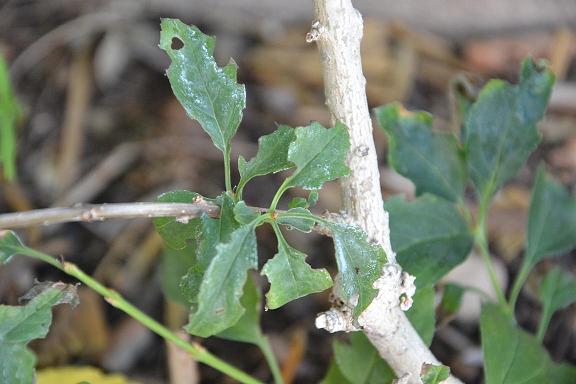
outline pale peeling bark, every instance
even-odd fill
[[[357,321],[366,335],[393,369],[402,383],[421,383],[420,374],[423,363],[440,364],[423,342],[410,323],[401,308],[409,308],[414,290],[414,280],[407,274],[402,272],[391,246],[388,213],[384,210],[377,159],[372,133],[372,125],[365,92],[365,79],[362,72],[360,46],[363,30],[363,21],[358,11],[354,9],[350,0],[314,0],[316,19],[306,41],[317,43],[323,65],[326,101],[333,118],[346,124],[350,130],[351,149],[346,162],[352,173],[341,181],[345,216],[365,230],[369,239],[382,245],[388,257],[388,262],[374,287],[380,290],[378,295]],[[318,316],[317,326],[332,332],[358,330],[349,312],[335,308]],[[446,383],[459,383],[452,376]]]

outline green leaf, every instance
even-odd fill
[[[36,295],[24,306],[14,306],[0,305],[0,383],[32,383],[34,376],[35,356],[25,345],[35,339],[44,338],[48,332],[52,319],[52,307],[56,305],[74,300],[75,296],[70,293],[75,288],[62,283],[43,284],[44,289],[39,293],[37,288],[32,294]]]
[[[9,180],[13,180],[16,176],[16,125],[21,115],[21,109],[13,93],[9,75],[8,67],[4,59],[0,55],[0,163],[3,167],[4,176]]]
[[[276,222],[285,226],[288,228],[294,228],[300,231],[307,233],[311,232],[313,228],[316,223],[316,219],[309,210],[301,207],[295,207],[297,208],[292,208],[285,212],[279,213],[276,219]]]
[[[391,383],[395,376],[391,369],[379,355],[377,351],[362,332],[354,332],[350,334],[350,344],[345,344],[335,339],[333,345],[335,360],[340,371],[347,380],[355,384],[374,384]]]
[[[295,197],[289,202],[288,207],[289,209],[296,208],[308,208],[308,200],[304,198],[300,197]]]
[[[377,294],[377,290],[373,288],[373,284],[381,274],[383,265],[388,261],[382,246],[370,244],[366,239],[366,235],[361,229],[356,226],[332,223],[326,223],[326,226],[331,230],[333,238],[340,281],[341,294],[344,300],[350,302],[353,298],[358,300],[357,304],[354,310],[354,316],[360,315],[368,306]]]
[[[241,224],[247,224],[253,221],[253,220],[260,215],[252,209],[253,208],[248,207],[244,201],[239,201],[234,207],[233,212],[234,210],[234,216],[236,221]]]
[[[559,310],[565,308],[576,301],[576,278],[569,272],[563,271],[560,267],[556,266],[549,270],[541,282],[538,293],[541,302],[543,306],[541,322],[542,332],[545,331],[553,314]]]
[[[10,260],[12,256],[16,255],[18,253],[16,250],[24,246],[20,239],[18,237],[15,232],[11,231],[4,230],[0,230],[0,264],[4,264]]]
[[[266,275],[270,283],[270,291],[266,294],[267,302],[268,309],[276,309],[293,300],[314,293],[324,291],[332,286],[332,280],[329,273],[324,269],[313,269],[305,261],[306,255],[290,246],[284,238],[278,226],[274,224],[274,228],[278,241],[278,253],[271,259],[267,261],[262,270],[262,274]]]
[[[319,192],[316,190],[314,190],[310,192],[307,200],[308,204],[308,208],[309,207],[315,206],[319,198]]]
[[[162,257],[160,271],[162,289],[165,295],[171,300],[186,306],[190,304],[188,296],[183,294],[183,289],[181,283],[182,278],[187,274],[193,273],[194,267],[198,265],[196,255],[196,244],[191,244],[183,249],[167,249],[162,253]],[[198,287],[194,288],[190,286],[185,287],[188,292],[198,292],[199,286],[198,281]],[[195,280],[188,279],[187,284]],[[200,274],[200,282],[202,274]]]
[[[448,379],[450,375],[450,371],[449,367],[442,365],[436,365],[424,363],[422,369],[420,376],[423,384],[441,384],[444,380]]]
[[[485,376],[486,384],[527,384],[531,383],[538,384],[568,384],[573,382],[574,376],[569,377],[569,373],[575,372],[574,368],[564,365],[555,364],[536,338],[516,326],[514,320],[498,305],[491,303],[487,303],[482,307],[481,322],[481,331],[485,368]]]
[[[424,195],[409,203],[400,197],[389,198],[385,203],[385,208],[390,213],[391,237],[392,247],[397,253],[397,259],[404,269],[417,278],[416,283],[418,287],[424,287],[433,284],[457,265],[466,259],[472,245],[472,238],[467,225],[464,219],[454,205],[440,198],[430,195]]]
[[[0,342],[0,383],[33,383],[35,375],[34,370],[36,363],[36,358],[33,352],[28,349],[25,345],[21,344],[4,345]]]
[[[231,327],[216,335],[217,336],[225,339],[259,345],[264,337],[261,331],[260,324],[261,302],[261,295],[259,290],[251,277],[248,277],[244,288],[243,295],[240,301],[242,305],[246,310],[240,319]]]
[[[432,127],[432,116],[425,112],[408,112],[398,102],[375,109],[377,119],[381,128],[387,133],[389,140],[389,162],[396,171],[414,182],[417,195],[425,193],[431,193],[455,202],[462,197],[466,181],[466,176],[464,158],[456,137],[451,133],[433,132]]]
[[[211,336],[225,330],[235,324],[246,311],[240,302],[247,275],[248,269],[257,269],[257,254],[255,228],[256,222],[238,228],[233,232],[228,243],[217,245],[217,252],[204,275],[198,296],[198,307],[195,313],[191,314],[190,321],[185,329],[192,334],[203,337]]]
[[[545,171],[540,167],[533,191],[529,214],[527,230],[527,248],[524,263],[532,266],[546,256],[554,256],[571,250],[576,247],[576,199],[571,197],[568,191],[558,184],[547,177]]]
[[[535,63],[529,58],[522,63],[519,85],[511,85],[501,80],[492,80],[481,91],[477,100],[470,110],[466,119],[463,137],[467,153],[468,171],[479,195],[486,202],[501,185],[516,173],[524,163],[529,155],[536,147],[540,139],[536,124],[543,117],[554,81],[554,76],[544,63]]]
[[[280,125],[274,133],[260,137],[258,141],[258,151],[255,157],[247,162],[241,155],[238,160],[238,168],[240,173],[241,179],[239,183],[239,190],[254,177],[278,172],[295,166],[292,162],[288,160],[288,150],[291,143],[296,138],[295,129],[285,125]]]
[[[406,315],[426,345],[430,346],[434,335],[435,329],[435,291],[433,287],[429,286],[427,287],[418,289],[413,297],[414,302],[411,308],[406,313]]]
[[[310,126],[296,128],[296,138],[290,145],[288,153],[288,160],[294,163],[297,167],[293,174],[282,184],[285,189],[296,186],[309,190],[319,190],[325,182],[348,175],[349,171],[344,162],[349,149],[349,135],[346,126],[338,122],[334,128],[328,129],[314,121]]]
[[[216,255],[218,244],[229,242],[232,232],[240,226],[234,217],[234,203],[231,197],[226,193],[224,193],[216,199],[216,203],[220,206],[220,217],[216,219],[211,218],[206,215],[202,215],[200,231],[201,235],[196,254],[196,260],[187,271],[180,281],[180,290],[188,302],[194,304],[198,302],[198,293],[206,270]]]
[[[465,292],[464,288],[459,285],[450,283],[444,285],[443,290],[442,300],[439,306],[439,314],[440,322],[447,320],[454,316],[459,310],[461,305],[462,299]]]
[[[226,153],[229,149],[231,139],[235,134],[242,118],[242,111],[245,107],[245,86],[237,83],[236,74],[237,69],[236,64],[232,62],[223,68],[219,67],[213,57],[215,38],[205,35],[195,26],[189,26],[177,19],[162,19],[161,26],[160,47],[167,53],[171,60],[171,65],[166,72],[175,95],[190,117],[198,121],[211,138],[217,148]]]
[[[343,374],[340,370],[335,360],[331,360],[328,370],[325,376],[319,384],[352,384]]]
[[[188,244],[196,242],[200,234],[201,222],[201,218],[193,218],[186,221],[173,217],[162,217],[154,219],[154,224],[157,231],[169,247],[175,249],[184,249]],[[161,203],[192,203],[204,197],[196,193],[184,190],[179,190],[164,193],[157,197],[157,201]]]

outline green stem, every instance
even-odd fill
[[[511,311],[514,311],[516,304],[518,298],[523,285],[528,277],[531,270],[533,266],[529,263],[523,263],[521,268],[515,280],[510,294],[509,301],[509,307]],[[530,259],[525,256],[525,260]]]
[[[268,338],[263,335],[258,342],[258,346],[262,352],[268,364],[273,376],[275,384],[282,384],[284,383],[282,375],[276,358],[271,348]]]
[[[277,191],[273,199],[269,209],[269,212],[274,212],[280,199],[285,191],[290,187],[288,187],[290,180],[291,182],[291,177],[286,178],[284,181]]]
[[[495,268],[488,248],[488,244],[486,232],[486,217],[488,205],[488,200],[483,198],[478,210],[478,215],[477,226],[475,232],[475,240],[476,244],[480,250],[480,252],[488,271],[492,286],[496,293],[499,304],[506,308],[507,308],[507,303],[501,287],[500,286],[496,274]]]
[[[77,279],[101,295],[108,303],[122,311],[139,322],[146,327],[166,340],[172,343],[186,351],[197,360],[245,384],[259,384],[259,381],[215,356],[197,344],[191,344],[183,340],[164,326],[128,302],[117,292],[104,286],[90,276],[86,274],[74,264],[66,262],[62,263],[48,255],[27,247],[19,247],[14,249],[19,253],[45,262],[57,268],[67,274]]]
[[[537,332],[537,336],[538,340],[542,343],[544,339],[551,317],[552,314],[549,308],[549,306],[544,303],[544,307],[542,311],[542,317],[539,324]]]
[[[225,183],[226,191],[230,193],[231,191],[232,193],[231,174],[231,155],[230,153],[231,149],[229,145],[225,148],[224,153],[224,161],[225,179]]]

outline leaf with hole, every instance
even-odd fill
[[[481,91],[477,100],[468,112],[463,132],[463,141],[465,146],[468,171],[478,193],[482,200],[488,200],[506,180],[514,176],[540,141],[536,124],[544,115],[554,82],[554,76],[543,62],[536,63],[527,58],[522,64],[519,84],[512,85],[500,80],[491,80]]]
[[[332,286],[332,280],[329,273],[324,269],[312,269],[310,265],[305,261],[306,255],[290,246],[284,238],[277,225],[273,225],[278,242],[278,253],[271,259],[267,261],[262,270],[262,274],[267,276],[270,283],[270,289],[266,296],[268,309],[275,309],[280,307],[289,302],[312,293],[324,291]]]
[[[190,117],[198,121],[211,138],[215,146],[225,153],[229,151],[231,139],[235,134],[242,118],[242,112],[245,107],[246,98],[244,85],[237,84],[237,67],[233,61],[221,69],[213,57],[215,38],[205,35],[194,25],[189,26],[176,19],[162,19],[161,26],[160,47],[167,53],[171,60],[171,65],[166,72],[175,95]]]
[[[424,287],[433,284],[457,265],[466,259],[472,246],[472,238],[466,222],[454,205],[443,199],[430,195],[424,195],[409,203],[400,197],[394,197],[386,200],[385,207],[390,215],[390,226],[392,247],[397,253],[397,259],[404,269],[416,277],[416,283],[418,287]]]
[[[387,134],[389,141],[389,163],[397,172],[413,181],[416,186],[416,194],[431,193],[452,201],[456,201],[462,198],[466,181],[466,175],[464,157],[457,139],[452,133],[434,132],[432,128],[432,116],[425,112],[408,112],[398,102],[375,109],[376,116],[380,126]]]

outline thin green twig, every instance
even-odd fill
[[[13,249],[21,254],[40,260],[49,264],[69,275],[77,279],[101,295],[108,303],[122,311],[139,322],[146,327],[166,340],[172,343],[186,351],[197,360],[245,384],[259,384],[261,382],[235,367],[220,359],[206,350],[201,346],[195,343],[189,343],[183,340],[163,325],[140,310],[127,301],[117,292],[104,286],[85,273],[74,264],[67,262],[61,262],[51,256],[24,246]]]

